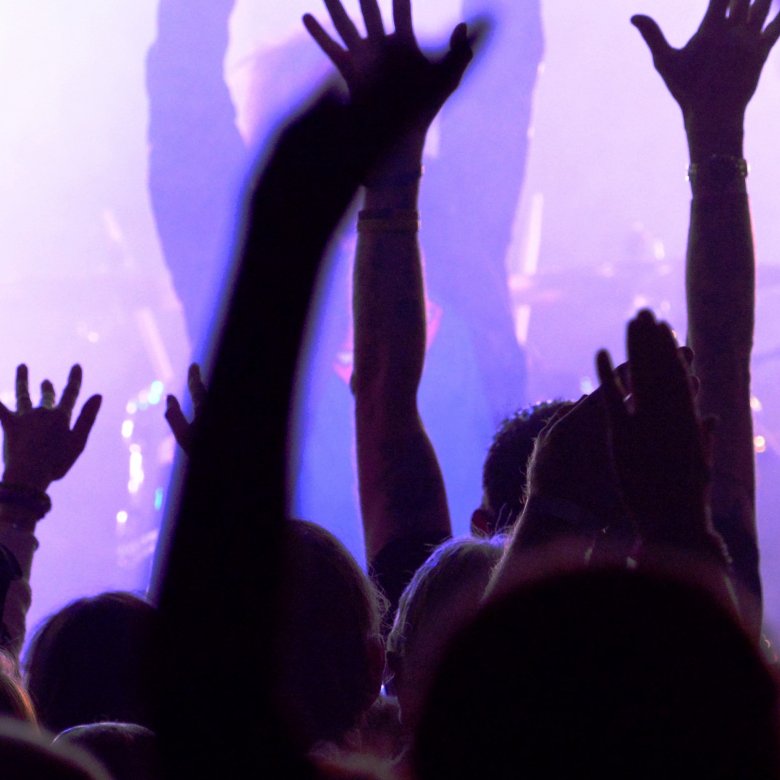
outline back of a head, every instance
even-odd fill
[[[294,520],[289,522],[289,541],[278,646],[279,700],[287,710],[296,733],[306,747],[322,740],[339,741],[378,696],[383,662],[379,632],[380,617],[379,598],[369,580],[343,545],[325,529],[306,521]]]
[[[156,611],[150,604],[129,593],[117,592],[76,600],[48,618],[35,632],[25,662],[27,685],[42,724],[52,731],[58,732],[73,726],[108,720],[151,725],[152,721],[148,699],[152,661],[152,644]]]
[[[427,701],[414,750],[418,778],[553,778],[570,776],[608,778],[773,778],[777,777],[776,692],[771,677],[753,643],[722,608],[696,587],[617,569],[563,575],[519,589],[488,605],[450,646]]]
[[[550,418],[568,401],[547,401],[521,410],[504,420],[495,434],[483,465],[483,507],[493,519],[492,533],[500,533],[507,530],[515,521],[523,508],[528,461],[533,451],[535,440]]]
[[[58,745],[63,744],[76,745],[97,759],[110,773],[114,780],[162,780],[163,775],[158,754],[157,740],[154,733],[145,727],[128,723],[103,722],[70,728],[58,735],[54,743]]]
[[[393,674],[393,691],[398,697],[402,712],[402,720],[407,728],[413,728],[428,686],[447,642],[455,632],[476,613],[493,570],[501,558],[504,547],[504,537],[480,540],[467,537],[452,539],[437,547],[415,574],[401,597],[393,626],[387,638],[388,663]]]
[[[103,768],[88,755],[74,746],[62,745],[52,745],[45,736],[36,731],[28,725],[12,719],[0,719],[0,772],[3,780],[112,780]]]
[[[20,678],[15,658],[5,651],[0,650],[0,717],[9,717],[35,724],[37,719],[32,701]]]

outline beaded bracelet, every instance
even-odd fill
[[[694,163],[689,166],[687,177],[691,185],[694,195],[703,194],[746,194],[746,188],[745,181],[749,174],[749,165],[745,159],[729,155],[712,155],[701,163]]]
[[[44,517],[52,508],[51,498],[44,492],[28,486],[11,484],[4,482],[0,482],[0,503],[22,508],[27,510],[38,520]]]

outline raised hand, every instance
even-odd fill
[[[607,422],[599,389],[573,404],[568,404],[553,416],[537,438],[532,456],[529,461],[527,482],[528,502],[538,503],[539,499],[569,502],[582,512],[582,522],[587,528],[578,529],[595,533],[609,526],[616,527],[621,526],[625,512],[622,505],[610,454]]]
[[[766,59],[780,36],[780,14],[766,26],[772,0],[711,0],[699,29],[681,50],[670,46],[657,23],[647,16],[634,16],[631,21],[638,29],[651,51],[655,66],[682,110],[687,128],[700,123],[716,127],[719,134],[728,128],[740,133],[745,110],[756,89]],[[715,149],[713,153],[724,154],[724,149]]]
[[[0,421],[4,434],[4,457],[5,467],[3,482],[10,485],[30,487],[45,491],[50,483],[65,476],[83,451],[101,405],[102,397],[94,394],[84,405],[74,425],[70,427],[71,418],[82,383],[82,371],[79,365],[72,366],[60,402],[56,403],[55,390],[48,378],[42,382],[40,406],[33,407],[29,389],[28,368],[24,365],[19,365],[16,374],[16,412],[11,411],[0,402]]]
[[[667,325],[656,322],[652,313],[644,309],[629,325],[627,335],[631,388],[630,396],[613,369],[607,352],[601,351],[596,358],[609,425],[612,451],[624,501],[635,519],[642,538],[664,541],[709,533],[705,494],[709,481],[708,452],[709,430],[697,417],[686,364]]]
[[[184,415],[178,400],[174,395],[167,395],[165,418],[177,442],[186,453],[190,454],[194,427],[196,425],[206,398],[206,388],[202,380],[198,364],[191,364],[188,371],[188,388],[193,404],[194,419],[191,424]]]
[[[699,28],[683,49],[675,49],[669,45],[657,23],[647,16],[634,16],[632,20],[651,50],[656,68],[685,114],[709,110],[719,114],[724,111],[744,111],[756,89],[764,63],[780,35],[780,15],[765,27],[771,6],[771,0],[710,0],[709,7]]]
[[[448,97],[456,89],[473,55],[466,24],[456,26],[451,36],[449,52],[439,61],[429,60],[419,48],[413,30],[410,0],[393,0],[394,33],[386,33],[377,0],[360,0],[367,35],[362,37],[338,0],[325,0],[325,4],[344,46],[334,41],[310,13],[303,17],[304,26],[345,79],[353,103],[360,105],[368,91],[372,91],[372,99],[376,100],[374,92],[379,84],[386,97],[385,110],[392,113],[403,107],[417,119],[414,129],[423,135]]]

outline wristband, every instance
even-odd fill
[[[746,194],[746,180],[749,174],[749,165],[744,158],[728,155],[712,155],[701,163],[693,163],[689,166],[687,177],[694,195],[737,194],[741,195]]]
[[[419,211],[412,209],[367,209],[359,212],[358,221],[358,233],[391,232],[399,233],[408,232],[418,233],[420,227]]]
[[[0,503],[25,509],[33,515],[35,520],[40,520],[52,509],[52,503],[50,497],[43,491],[31,487],[0,482]]]

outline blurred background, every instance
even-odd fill
[[[28,0],[24,4],[0,1],[0,59],[3,75],[0,121],[0,329],[5,336],[0,354],[0,399],[12,404],[15,365],[26,361],[34,384],[48,377],[60,391],[72,362],[84,365],[84,396],[101,391],[105,400],[88,448],[67,478],[50,489],[55,508],[39,527],[30,625],[76,596],[112,589],[143,590],[148,583],[157,536],[164,514],[176,451],[163,417],[165,394],[183,392],[188,362],[202,356],[206,333],[191,334],[160,246],[148,196],[148,101],[145,84],[145,56],[156,35],[158,0]],[[689,201],[682,121],[629,17],[638,11],[655,16],[674,45],[682,45],[699,24],[707,0],[602,0],[597,4],[540,0],[545,52],[533,96],[526,171],[504,244],[514,334],[526,365],[514,406],[553,397],[577,397],[594,386],[593,354],[603,346],[622,359],[625,321],[641,306],[650,306],[684,337],[683,272]],[[310,324],[307,354],[301,366],[292,458],[292,512],[333,529],[362,562],[350,398],[349,267],[355,239],[349,232],[337,239]],[[776,217],[777,175],[780,170],[780,61],[774,52],[748,115],[747,152],[759,271],[754,379],[761,543],[769,624],[780,625],[780,465],[780,401],[775,394],[780,366],[780,225]],[[234,175],[232,211],[238,213],[243,179],[281,118],[328,73],[328,62],[304,33],[299,18],[309,10],[326,22],[324,7],[301,0],[236,0],[224,68],[241,134],[248,149],[246,166]],[[497,420],[467,317],[431,286],[429,306],[429,367],[421,393],[421,411],[442,461],[454,525],[462,533],[481,498],[481,464]],[[413,9],[420,40],[439,48],[463,12],[460,0],[426,0]],[[454,112],[478,110],[481,68],[500,67],[501,46],[485,46],[457,97]],[[446,278],[448,249],[459,237],[426,231],[424,214],[423,244],[430,273]],[[528,129],[520,124],[513,133],[472,138],[475,148],[507,149],[525,140]],[[427,155],[433,168],[447,138],[446,116],[432,131]],[[501,31],[502,1],[486,0],[484,7]],[[224,274],[232,248],[229,241],[214,260],[217,273]],[[490,200],[491,181],[464,196]],[[470,289],[478,297],[484,281],[477,272]],[[344,3],[355,14],[357,1]]]

